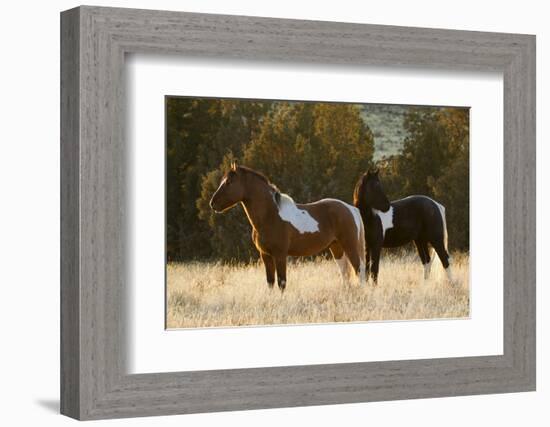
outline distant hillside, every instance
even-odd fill
[[[403,145],[406,132],[403,125],[404,117],[410,107],[399,105],[371,104],[362,104],[362,117],[373,133],[375,146],[374,160],[378,160],[383,157],[396,154],[400,151]]]

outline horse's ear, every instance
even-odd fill
[[[237,167],[237,165],[235,161],[234,160],[231,164],[231,170],[236,171]]]

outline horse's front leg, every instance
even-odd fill
[[[377,286],[378,280],[379,264],[380,260],[381,246],[377,245],[374,245],[371,250],[370,248],[371,264],[370,268],[371,272],[371,276],[373,280],[373,284]]]
[[[260,255],[265,267],[266,277],[268,286],[271,290],[273,288],[275,280],[275,261],[272,256],[266,253],[262,252],[261,251]]]
[[[284,291],[286,287],[286,271],[287,261],[286,256],[280,256],[275,259],[275,263],[276,267],[277,275],[278,286],[282,293]]]
[[[367,245],[366,249],[365,247],[365,272],[367,280],[368,281],[369,276],[370,278],[371,270],[371,259],[370,246]]]

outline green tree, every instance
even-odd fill
[[[469,110],[464,108],[420,108],[411,110],[404,119],[407,132],[402,153],[382,163],[386,172],[385,179],[388,183],[390,198],[399,198],[412,194],[423,194],[432,197],[443,204],[446,208],[447,224],[450,248],[464,250],[469,249]]]
[[[430,189],[435,198],[447,207],[446,212],[450,247],[462,250],[469,250],[469,195],[469,114],[467,109],[450,109],[442,109],[438,114],[439,121],[445,128],[449,142],[448,149],[448,161],[438,178],[429,180]]]
[[[325,197],[333,197],[350,201],[355,183],[360,173],[371,164],[374,144],[372,134],[361,118],[359,109],[356,105],[346,104],[312,103],[283,103],[278,105],[264,121],[258,135],[244,151],[244,163],[265,173],[284,191],[300,202],[309,202]]]
[[[372,133],[361,117],[361,110],[357,105],[347,104],[321,104],[315,104],[314,114],[315,120],[315,137],[318,141],[318,147],[323,154],[317,159],[321,174],[316,191],[318,197],[333,197],[351,202],[352,193],[356,182],[361,173],[365,171],[372,163],[372,158],[374,151],[374,139]],[[315,151],[310,154],[315,157]]]
[[[427,180],[439,177],[448,160],[448,139],[444,128],[439,122],[436,111],[432,109],[413,109],[405,116],[405,126],[407,133],[402,151],[397,162],[397,172],[404,177],[404,184],[403,191],[407,194],[430,194],[430,188]]]
[[[218,103],[214,103],[209,100],[192,98],[166,98],[166,207],[167,229],[166,233],[167,255],[169,259],[186,257],[190,253],[194,253],[199,256],[205,255],[204,248],[200,243],[204,236],[204,229],[196,226],[196,210],[194,201],[197,197],[201,170],[201,163],[197,161],[201,147],[213,139],[218,131],[221,113]]]
[[[204,258],[212,255],[210,241],[212,230],[207,223],[200,221],[196,200],[201,197],[202,184],[205,174],[218,167],[227,153],[241,154],[243,148],[250,140],[256,131],[262,118],[270,107],[271,102],[169,97],[166,102],[167,126],[167,161],[166,165],[167,207],[167,252],[170,259]]]

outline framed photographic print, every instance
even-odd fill
[[[535,390],[535,36],[94,7],[84,6],[61,13],[61,153],[62,169],[61,412],[78,420],[312,405]]]
[[[166,97],[166,256],[167,328],[317,323],[469,317],[469,109],[464,107],[443,107],[181,97]],[[437,256],[451,286],[424,286],[425,296],[412,292],[420,266],[423,285],[442,281],[430,281],[433,261]],[[390,252],[383,263],[382,286],[364,286],[369,278],[377,285],[381,247],[407,249]],[[436,194],[455,207],[449,216],[443,205],[425,194]],[[456,254],[451,265],[447,244],[449,227]],[[410,194],[423,194],[398,199],[403,190]],[[327,249],[336,264],[321,254]],[[281,294],[271,291],[275,286],[275,277]],[[396,200],[389,204],[388,190]],[[350,286],[355,276],[359,286]],[[414,254],[407,244],[416,245]],[[294,200],[311,201],[303,205]],[[451,195],[462,199],[450,200]]]

